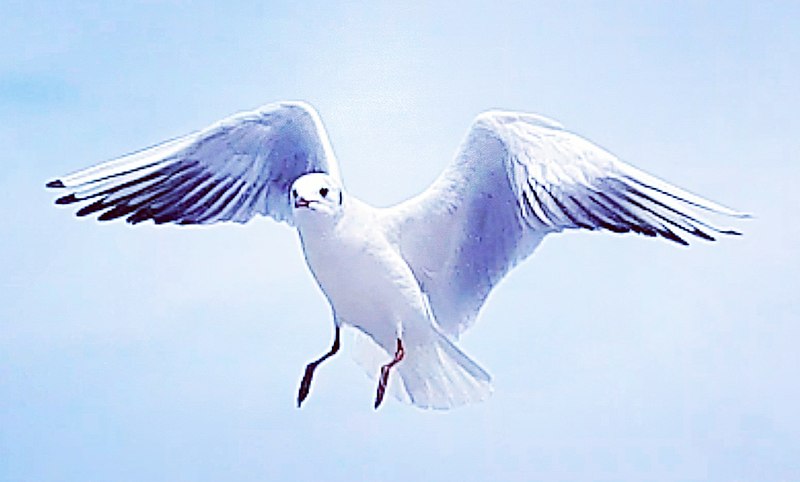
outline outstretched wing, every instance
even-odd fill
[[[222,221],[246,222],[257,214],[270,216],[280,221],[292,222],[288,194],[290,186],[299,177],[310,172],[326,172],[339,180],[338,167],[322,123],[312,107],[301,102],[280,102],[231,116],[205,129],[75,173],[48,183],[46,187],[66,189],[69,193],[57,199],[56,204],[86,203],[76,214],[82,216],[97,212],[101,221],[125,217],[130,224],[151,219],[156,223],[207,224]]]
[[[683,237],[689,235],[710,240],[717,234],[740,234],[734,231],[716,228],[699,217],[692,208],[735,217],[746,216],[672,186],[621,162],[609,152],[566,130],[558,123],[536,115],[502,112],[487,112],[476,118],[454,161],[428,190],[414,198],[389,210],[386,214],[390,228],[401,251],[427,295],[439,326],[446,333],[456,336],[471,323],[494,285],[513,267],[532,252],[546,234],[573,228],[639,233],[648,236],[659,236],[681,244],[688,244]]]

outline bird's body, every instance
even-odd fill
[[[404,340],[405,351],[403,363],[397,367],[402,381],[415,404],[426,407],[444,408],[453,404],[454,397],[480,399],[489,394],[488,375],[456,349],[436,328],[436,324],[419,281],[402,255],[397,240],[396,226],[385,219],[390,210],[374,208],[352,196],[346,196],[336,216],[304,206],[295,210],[295,219],[308,266],[334,310],[334,319],[337,327],[343,324],[353,326],[366,334],[387,353],[395,353],[397,340]],[[304,192],[305,182],[298,182],[295,187],[303,198],[311,201],[311,207],[321,201],[318,190],[321,174],[306,175],[312,187]],[[454,372],[448,377],[430,378],[424,376],[428,369],[439,365],[451,367]],[[477,379],[467,381],[458,369],[463,364],[466,370],[478,375]],[[437,398],[430,392],[435,387]],[[421,383],[427,378],[429,387]],[[421,386],[409,390],[415,383]]]
[[[351,325],[369,336],[387,355],[379,379],[376,407],[381,403],[390,373],[396,373],[400,396],[423,408],[448,408],[484,399],[490,392],[490,376],[456,347],[453,340],[473,323],[488,294],[507,272],[532,253],[545,236],[567,229],[600,229],[619,233],[630,232],[686,244],[685,235],[714,240],[713,234],[739,234],[732,230],[718,229],[697,215],[695,209],[731,218],[747,216],[682,190],[619,161],[613,155],[546,118],[530,114],[493,111],[478,115],[455,159],[427,191],[392,208],[374,208],[344,191],[337,164],[318,114],[307,104],[286,101],[224,119],[209,128],[50,182],[47,187],[68,189],[70,193],[57,199],[58,204],[86,202],[77,215],[100,212],[100,221],[124,217],[132,224],[151,219],[156,223],[207,224],[222,221],[246,222],[258,213],[296,225],[309,268],[333,308],[336,337],[329,352],[307,366],[298,395],[298,404],[307,397],[315,367],[340,349],[339,326]]]
[[[423,295],[417,282],[408,266],[391,244],[377,219],[379,215],[377,210],[351,197],[343,211],[341,218],[330,224],[323,222],[315,223],[313,219],[306,221],[302,215],[296,218],[306,260],[320,287],[335,310],[335,316],[337,320],[360,328],[389,350],[402,329],[403,320],[425,319],[425,307]]]

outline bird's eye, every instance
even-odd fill
[[[293,189],[292,192],[292,196],[296,198],[298,194],[296,189]]]
[[[324,187],[320,189],[319,192],[321,196],[326,197],[329,191],[329,189]]]

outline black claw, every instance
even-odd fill
[[[313,376],[314,369],[316,368],[316,364],[310,362],[307,366],[302,380],[300,386],[298,393],[297,402],[297,407],[299,408],[308,395],[310,390],[311,381]]]
[[[383,366],[381,369],[381,373],[378,386],[377,391],[376,397],[374,405],[374,409],[378,409],[384,399],[386,386],[388,381],[389,370],[388,366]]]

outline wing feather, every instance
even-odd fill
[[[311,172],[326,172],[339,180],[338,167],[326,134],[318,115],[309,105],[298,102],[283,102],[264,106],[256,110],[233,115],[205,129],[68,175],[47,183],[48,187],[69,190],[56,200],[56,204],[86,203],[75,213],[80,217],[100,212],[98,219],[104,221],[124,217],[133,224],[148,220],[156,223],[207,224],[224,221],[243,223],[258,214],[270,216],[277,220],[291,222],[287,190],[298,177]]]

